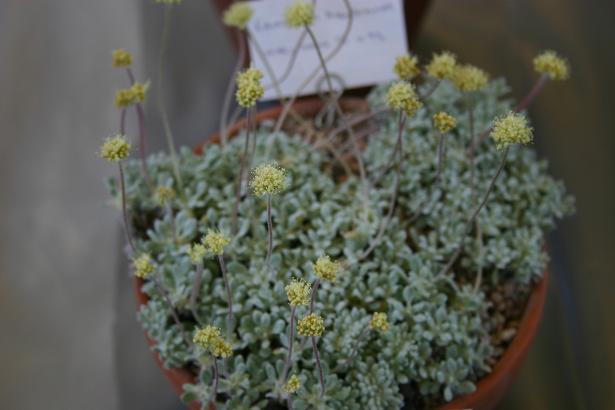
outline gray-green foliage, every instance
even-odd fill
[[[543,246],[545,231],[573,208],[561,185],[546,174],[546,166],[529,147],[513,147],[490,200],[478,218],[484,242],[482,252],[475,235],[467,238],[464,254],[450,276],[433,279],[454,250],[471,212],[470,167],[465,151],[469,143],[466,97],[445,82],[406,125],[404,136],[404,160],[398,207],[381,244],[365,261],[357,262],[357,255],[369,245],[387,211],[393,180],[393,170],[370,187],[370,212],[364,217],[360,183],[355,176],[337,184],[330,175],[332,159],[319,150],[314,150],[298,136],[279,136],[270,156],[289,172],[288,189],[273,198],[274,250],[270,267],[263,266],[266,253],[266,200],[248,195],[240,205],[239,229],[225,253],[233,295],[235,318],[234,356],[228,361],[229,376],[221,381],[218,408],[239,409],[264,408],[268,400],[281,400],[277,383],[286,353],[290,311],[283,286],[294,276],[314,280],[310,263],[323,253],[350,263],[335,283],[322,283],[315,309],[325,317],[326,331],[318,343],[326,374],[327,394],[321,399],[310,343],[297,342],[292,372],[299,374],[303,384],[294,399],[294,408],[357,408],[387,409],[403,407],[402,386],[411,386],[428,400],[446,400],[473,390],[475,381],[490,370],[487,362],[495,353],[482,319],[488,304],[482,291],[473,289],[472,283],[480,266],[490,284],[510,280],[528,284],[542,275],[547,259]],[[162,283],[191,333],[194,324],[187,308],[195,271],[185,251],[190,243],[197,242],[209,227],[230,232],[235,184],[243,142],[242,136],[233,140],[226,149],[211,144],[200,157],[184,147],[180,154],[184,190],[173,201],[180,245],[174,245],[170,218],[158,205],[140,176],[138,162],[129,162],[126,167],[128,204],[139,236],[136,246],[154,257]],[[186,386],[185,398],[209,399],[211,379],[210,359],[188,349],[155,287],[149,281],[143,288],[151,299],[138,315],[166,366],[177,367],[201,360],[204,364],[196,385]],[[206,260],[198,309],[201,317],[225,330],[226,296],[219,266],[214,259]],[[397,131],[397,115],[382,115],[379,132],[371,136],[363,154],[369,176],[377,175],[390,164]],[[502,98],[508,90],[501,79],[474,96],[476,132],[486,129],[493,118],[508,111],[510,102]],[[447,151],[441,182],[434,190],[437,143],[430,116],[441,109],[457,117],[459,126],[446,136]],[[476,196],[481,199],[502,155],[489,140],[476,153]],[[387,311],[392,327],[385,333],[371,331],[359,343],[357,357],[346,367],[342,366],[374,311]],[[169,156],[160,153],[147,159],[154,183],[175,186]],[[264,162],[266,131],[258,131],[255,165]],[[385,88],[378,88],[368,99],[375,108],[381,106]],[[411,217],[419,208],[423,213],[411,224]],[[298,309],[299,319],[307,313],[304,307]]]

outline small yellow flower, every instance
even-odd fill
[[[151,257],[148,253],[143,253],[138,257],[133,260],[133,264],[135,269],[134,275],[139,278],[144,279],[146,278],[154,271],[155,267],[151,261]]]
[[[264,95],[264,88],[261,82],[263,75],[260,71],[254,68],[249,68],[238,74],[236,80],[237,87],[236,96],[237,103],[243,107],[248,108],[254,106],[258,100]]]
[[[442,133],[446,133],[452,129],[456,126],[456,119],[452,116],[445,112],[439,112],[434,114],[432,118],[434,126]]]
[[[453,74],[456,64],[456,55],[446,51],[438,54],[434,54],[429,64],[427,65],[426,69],[429,75],[439,79],[450,78]]]
[[[325,280],[334,281],[338,272],[340,267],[340,263],[336,261],[332,261],[328,255],[325,255],[318,258],[316,262],[312,267],[315,274],[319,279]]]
[[[218,358],[226,358],[230,357],[233,353],[232,346],[221,337],[217,337],[211,342],[210,349],[212,355]]]
[[[301,386],[301,382],[298,376],[294,374],[290,376],[288,380],[282,388],[283,391],[288,394],[293,394],[297,391],[298,391]]]
[[[135,96],[132,87],[128,89],[121,89],[116,92],[115,99],[115,105],[120,108],[125,108],[130,106],[135,103]]]
[[[289,302],[290,306],[306,305],[310,303],[311,291],[311,285],[302,279],[292,279],[290,283],[285,288]]]
[[[205,257],[206,253],[206,249],[204,245],[200,244],[193,244],[193,245],[189,247],[187,252],[192,262],[192,263],[197,264],[202,263],[204,257]]]
[[[112,137],[107,138],[101,147],[99,154],[99,156],[103,158],[113,162],[117,162],[127,157],[129,153],[131,146],[125,139],[124,136],[117,135]]]
[[[130,90],[132,94],[133,101],[134,103],[139,102],[143,102],[145,99],[145,95],[149,88],[149,82],[145,83],[140,83],[136,82],[131,86]]]
[[[566,60],[553,51],[547,50],[535,57],[533,61],[534,69],[539,73],[548,75],[551,80],[565,80],[569,78],[569,66]]]
[[[223,15],[223,21],[226,25],[237,28],[241,29],[245,29],[247,25],[253,14],[253,10],[247,1],[240,1],[233,4],[226,9]]]
[[[491,136],[496,143],[496,147],[501,150],[511,144],[526,144],[531,142],[533,137],[533,130],[528,124],[527,118],[521,114],[510,112],[506,116],[496,119],[491,132]]]
[[[165,205],[167,203],[172,199],[175,197],[175,191],[170,187],[166,187],[168,186],[161,185],[156,188],[156,198],[161,205]]]
[[[413,86],[409,83],[401,81],[390,86],[386,98],[387,104],[390,108],[404,111],[408,117],[411,117],[422,105],[418,98]]]
[[[418,66],[418,58],[415,56],[407,55],[403,55],[397,57],[394,67],[394,71],[397,76],[402,80],[409,80],[421,72]]]
[[[278,167],[276,163],[272,163],[268,164],[264,164],[257,167],[253,170],[253,176],[250,182],[250,185],[255,195],[260,196],[267,194],[276,194],[280,192],[285,188],[286,180],[286,173],[284,169]]]
[[[224,252],[224,247],[230,243],[230,239],[221,232],[208,229],[207,233],[202,240],[202,242],[210,252],[216,255],[222,255]]]
[[[451,79],[453,83],[460,91],[469,92],[477,91],[484,87],[488,82],[488,76],[485,71],[472,65],[464,65],[456,67],[452,75]]]
[[[385,313],[378,312],[374,313],[370,322],[370,327],[373,329],[378,330],[384,332],[388,331],[389,327],[389,325],[388,318],[386,313]]]
[[[311,313],[303,319],[298,321],[297,328],[299,336],[317,337],[322,335],[325,329],[324,324],[324,319],[320,316],[316,314]]]
[[[122,68],[131,66],[132,62],[132,54],[127,51],[123,49],[117,49],[112,52],[112,66],[118,68]]]
[[[209,325],[204,328],[197,330],[193,338],[193,342],[197,345],[205,349],[209,349],[213,342],[217,339],[221,338],[220,333],[220,328]]]
[[[287,25],[292,28],[298,28],[304,26],[308,26],[312,24],[315,18],[314,13],[314,8],[313,4],[304,1],[298,0],[291,5],[286,9],[285,17]]]

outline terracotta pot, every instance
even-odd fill
[[[488,410],[494,409],[507,391],[526,356],[538,329],[546,299],[549,274],[546,270],[542,279],[535,286],[530,296],[515,337],[490,374],[478,381],[475,392],[456,398],[452,401],[441,406],[436,410],[457,410],[461,409]],[[182,386],[187,383],[193,383],[195,378],[187,369],[165,369],[158,355],[154,354],[157,363],[177,394],[181,395],[183,391]],[[313,98],[296,101],[294,108],[299,113],[306,116],[315,115],[323,106],[322,100]],[[366,102],[362,99],[346,98],[341,100],[343,110],[364,111],[368,110]],[[142,280],[133,276],[133,286],[136,299],[139,307],[148,302],[148,296],[141,292]],[[261,112],[257,116],[257,122],[278,118],[282,108],[278,106]],[[207,145],[220,142],[219,134],[214,134],[204,143],[195,149],[196,154],[201,154]],[[245,126],[245,118],[229,129],[229,135],[233,136]],[[199,403],[192,403],[187,407],[191,410],[199,410]],[[146,334],[147,343],[152,346],[156,343]],[[215,410],[215,406],[209,408]]]

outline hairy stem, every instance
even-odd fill
[[[311,299],[310,304],[310,313],[313,313],[314,309],[314,307],[317,295],[318,287],[319,289],[320,280],[321,279],[317,278],[314,283],[312,289]]]
[[[216,400],[217,396],[219,380],[219,371],[216,357],[212,355],[213,361],[212,369],[213,369],[212,391],[212,397],[210,400],[210,405],[215,405]]]
[[[177,230],[174,212],[172,207],[170,203],[166,203],[166,211],[170,219],[174,245],[178,246],[178,239]]]
[[[229,113],[231,105],[233,93],[235,86],[235,79],[240,69],[244,66],[246,53],[246,48],[243,35],[240,30],[236,30],[239,47],[237,60],[232,72],[232,75],[227,85],[219,122],[219,133],[221,137],[221,143],[223,148],[226,146],[228,135]]]
[[[230,336],[232,332],[233,320],[233,313],[232,292],[230,287],[230,283],[228,278],[228,274],[226,266],[223,255],[218,255],[218,260],[223,277],[224,282],[227,295],[228,312],[227,315],[227,338],[230,342],[231,339]]]
[[[369,333],[370,327],[366,326],[359,335],[356,340],[352,350],[350,354],[344,362],[334,370],[336,372],[345,368],[349,365],[354,358],[358,350],[360,343],[364,337]]]
[[[436,279],[447,274],[461,254],[463,249],[466,236],[469,234],[480,212],[486,203],[492,191],[499,176],[505,165],[510,146],[507,146],[504,151],[500,164],[496,173],[492,179],[486,192],[481,202],[475,210],[470,218],[467,222],[459,243],[452,257],[442,270],[436,275],[435,279]]]
[[[323,397],[325,393],[325,389],[324,374],[323,369],[321,364],[320,355],[318,350],[316,341],[316,337],[312,336],[311,339],[313,351],[319,375],[319,379],[321,387],[320,397]]]
[[[272,252],[273,244],[273,240],[272,211],[272,198],[271,194],[267,194],[267,217],[268,237],[268,241],[267,254],[265,264],[269,265],[270,260]]]
[[[136,248],[130,232],[129,223],[127,212],[126,200],[125,185],[125,180],[123,168],[121,161],[118,163],[120,186],[122,211],[123,221],[124,228],[127,239],[133,254],[136,254]]]
[[[194,317],[197,322],[201,323],[201,321],[198,314],[197,307],[198,296],[200,291],[202,281],[203,269],[203,264],[204,263],[200,262],[196,264],[196,268],[195,275],[192,288],[191,295],[189,302],[190,309]]]
[[[142,103],[138,102],[135,105],[135,109],[137,113],[138,120],[139,138],[139,149],[142,171],[144,178],[146,182],[150,188],[153,186],[149,174],[146,162],[147,153],[146,150],[146,140],[145,119],[145,115]],[[131,70],[128,66],[127,72],[131,86],[135,84],[135,77]]]
[[[167,306],[176,325],[177,326],[184,341],[188,347],[192,347],[192,343],[186,334],[184,328],[170,299],[167,293],[159,279],[155,274],[152,279],[157,289],[162,296]]]
[[[296,311],[296,306],[291,306],[290,327],[289,331],[288,346],[288,352],[287,357],[285,361],[284,367],[280,378],[279,385],[282,385],[286,381],[287,375],[292,363],[292,358],[294,338],[294,332],[295,324],[294,326]]]
[[[232,228],[234,234],[237,230],[239,206],[241,201],[241,194],[245,170],[248,159],[249,153],[249,144],[251,125],[250,126],[251,118],[250,114],[248,110],[247,118],[246,131],[243,154],[240,159],[240,168],[237,179],[236,185],[235,196],[235,200],[233,209],[232,214]]]

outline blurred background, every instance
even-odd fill
[[[124,74],[110,67],[110,50],[122,47],[134,52],[138,77],[156,79],[164,7],[152,1],[0,0],[0,365],[0,409],[178,409],[183,408],[154,364],[135,316],[117,211],[109,206],[102,179],[114,170],[94,156],[103,138],[116,130],[119,115],[112,102],[115,89],[125,85]],[[615,323],[614,319],[615,255],[615,149],[613,103],[615,60],[614,3],[596,0],[433,0],[413,41],[413,51],[427,57],[433,50],[452,49],[463,59],[510,80],[516,98],[522,97],[535,78],[529,61],[538,51],[550,47],[569,57],[573,69],[570,82],[550,83],[529,110],[536,128],[536,149],[551,162],[551,172],[564,181],[577,200],[577,215],[564,221],[550,238],[552,280],[546,313],[536,341],[501,409],[615,409]],[[234,52],[209,1],[184,0],[170,15],[168,60],[164,76],[164,95],[175,137],[181,144],[194,145],[217,128],[221,98],[234,62]],[[146,112],[152,149],[165,146],[154,89]]]

